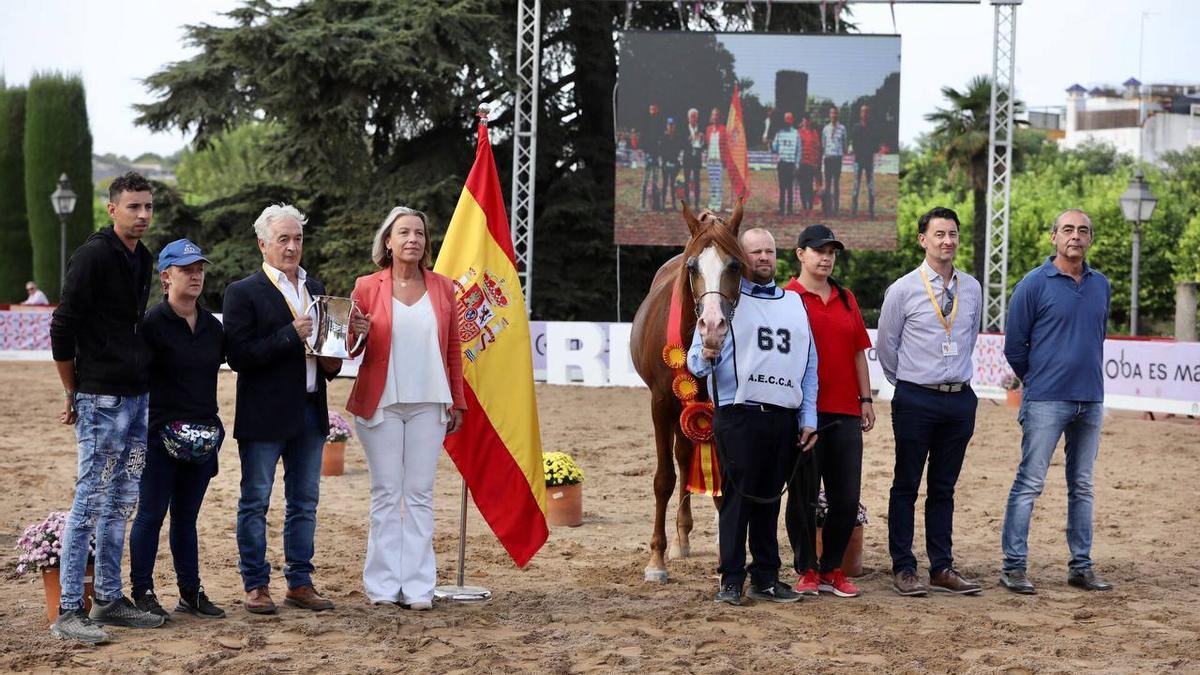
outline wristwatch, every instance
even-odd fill
[[[873,398],[870,396],[860,396],[859,398],[859,402],[862,403],[873,403]]]
[[[64,390],[63,395],[64,400],[69,401],[72,410],[75,406],[75,400],[77,392],[70,390]]]

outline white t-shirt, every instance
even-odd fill
[[[427,291],[414,305],[409,306],[392,297],[391,347],[387,374],[379,403],[375,413],[370,419],[361,421],[367,426],[374,426],[383,420],[383,408],[393,404],[416,403],[439,403],[451,406],[453,402],[440,348],[437,320]]]

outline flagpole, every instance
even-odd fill
[[[491,591],[484,587],[464,585],[465,579],[465,550],[468,485],[463,477],[461,494],[457,576],[457,585],[441,585],[434,588],[434,596],[439,599],[465,603],[485,601],[491,599]]]
[[[491,597],[491,591],[485,587],[465,585],[465,559],[466,525],[468,498],[468,488],[466,477],[462,477],[460,509],[460,518],[456,585],[442,585],[434,588],[434,597],[444,600],[466,603],[488,601]],[[474,115],[485,125],[489,112],[487,106],[481,104]]]

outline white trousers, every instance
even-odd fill
[[[356,425],[368,462],[371,479],[370,527],[363,578],[365,592],[372,602],[411,602],[431,601],[436,580],[436,567],[432,541],[434,520],[432,504],[436,469],[445,434],[445,405],[438,403],[403,403],[386,406],[380,423],[369,427],[356,419]]]

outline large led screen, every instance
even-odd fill
[[[780,249],[791,249],[801,228],[816,221],[829,225],[843,242],[854,248],[894,248],[899,161],[898,128],[900,37],[626,31],[620,36],[619,71],[616,101],[615,243],[623,245],[682,245],[687,240],[687,229],[678,209],[682,199],[694,210],[730,211],[738,195],[746,196],[744,226],[766,227],[774,233]]]

